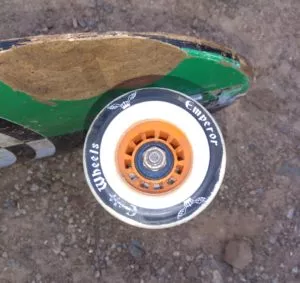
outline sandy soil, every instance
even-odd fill
[[[293,283],[300,282],[300,100],[299,20],[300,8],[298,0],[274,0],[256,1],[216,0],[208,1],[190,0],[186,1],[166,0],[147,1],[135,0],[118,1],[88,0],[0,0],[0,39],[30,35],[73,32],[121,30],[132,31],[163,31],[205,37],[233,47],[249,59],[256,68],[257,79],[248,95],[232,106],[215,115],[224,133],[228,154],[228,167],[224,183],[215,201],[205,212],[189,223],[175,228],[162,231],[150,231],[129,227],[114,219],[97,204],[85,183],[81,159],[81,148],[74,152],[37,162],[17,165],[0,171],[0,282],[81,282],[128,282],[132,283],[179,282],[250,282]]]

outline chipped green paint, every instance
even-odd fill
[[[186,53],[192,57],[200,58],[203,59],[213,61],[217,63],[220,63],[224,62],[233,67],[238,69],[240,68],[240,64],[238,61],[225,57],[220,54],[203,51],[200,52],[197,50],[192,49],[188,48],[182,48]]]
[[[48,137],[57,136],[72,133],[78,131],[86,130],[97,113],[110,101],[119,95],[132,89],[123,89],[113,90],[89,99],[69,101],[63,101],[57,100],[47,103],[36,100],[27,94],[14,90],[9,86],[0,81],[0,117],[14,122]],[[152,84],[144,87],[160,87],[174,89],[185,93],[188,95],[203,94],[202,103],[206,103],[216,100],[215,94],[223,90],[220,97],[227,98],[233,97],[241,93],[246,92],[249,87],[249,78],[240,70],[240,66],[237,61],[227,58],[219,54],[185,48],[182,48],[189,56],[175,67],[171,72],[161,79]]]

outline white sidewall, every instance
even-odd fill
[[[110,187],[122,198],[128,202],[137,206],[150,209],[161,209],[173,206],[181,203],[192,195],[201,185],[206,175],[208,169],[210,158],[210,151],[208,141],[204,131],[201,126],[189,112],[180,107],[170,103],[161,101],[147,101],[132,106],[123,111],[111,121],[103,135],[100,150],[100,158],[103,173]],[[134,189],[122,178],[117,167],[116,159],[116,155],[118,144],[122,136],[131,126],[144,120],[150,120],[164,120],[173,124],[183,131],[191,144],[193,156],[191,170],[185,181],[175,190],[165,194],[159,195],[151,195],[140,193]]]

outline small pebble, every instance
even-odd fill
[[[271,244],[275,244],[277,240],[276,236],[272,235],[269,237],[269,241]]]
[[[56,181],[56,182],[52,184],[51,189],[53,192],[58,192],[62,190],[63,188],[63,184],[60,182]]]
[[[259,194],[265,193],[264,192],[264,188],[259,188],[255,190],[257,191],[256,192]]]
[[[24,195],[28,195],[29,193],[30,192],[26,189],[22,189],[21,193]]]
[[[95,278],[99,278],[100,276],[100,272],[98,271],[96,271],[95,276]]]
[[[72,24],[74,29],[77,29],[78,25],[77,19],[74,17],[72,20]]]
[[[20,191],[21,189],[19,185],[17,184],[14,185],[15,190]]]
[[[60,247],[56,247],[51,250],[54,252],[55,255],[61,254],[59,253],[61,252]]]
[[[253,258],[252,251],[250,244],[246,241],[242,240],[232,240],[226,245],[224,258],[225,262],[226,262],[236,269],[243,269],[251,263]]]
[[[12,268],[19,268],[20,266],[19,262],[13,259],[9,259],[7,262],[7,265]]]
[[[64,243],[65,239],[64,235],[60,233],[59,234],[58,233],[56,237],[57,239],[59,244],[60,244]]]
[[[108,3],[105,3],[105,2],[101,4],[101,7],[106,14],[111,14],[114,10],[114,6],[112,4]]]
[[[193,257],[188,255],[187,254],[186,259],[188,262],[189,262],[193,260]]]
[[[35,192],[39,190],[39,188],[37,184],[32,184],[30,188],[31,193],[32,192]]]
[[[293,267],[292,270],[293,275],[294,274],[298,274],[299,270],[298,267]]]
[[[264,219],[263,215],[257,215],[257,217],[259,221],[263,221],[263,217]]]
[[[218,270],[214,270],[213,272],[213,276],[212,283],[223,283],[223,279],[219,271]]]
[[[180,252],[178,251],[174,251],[173,254],[174,257],[179,257],[180,256]]]
[[[269,276],[265,273],[264,272],[261,276],[264,280],[268,280],[269,278]]]
[[[6,209],[14,209],[18,207],[18,202],[16,200],[10,199],[6,199],[3,203],[3,208]]]
[[[295,208],[290,208],[288,211],[286,217],[287,215],[287,218],[291,220],[293,218],[295,210]]]
[[[5,233],[8,229],[6,226],[2,225],[0,225],[0,233]]]

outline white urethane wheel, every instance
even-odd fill
[[[100,204],[111,214],[122,221],[135,226],[154,229],[171,227],[185,222],[196,216],[208,206],[217,194],[224,176],[226,159],[224,143],[220,130],[215,121],[205,108],[184,94],[169,89],[157,88],[144,88],[127,93],[117,98],[101,111],[93,121],[86,137],[83,157],[85,174],[89,187]]]

